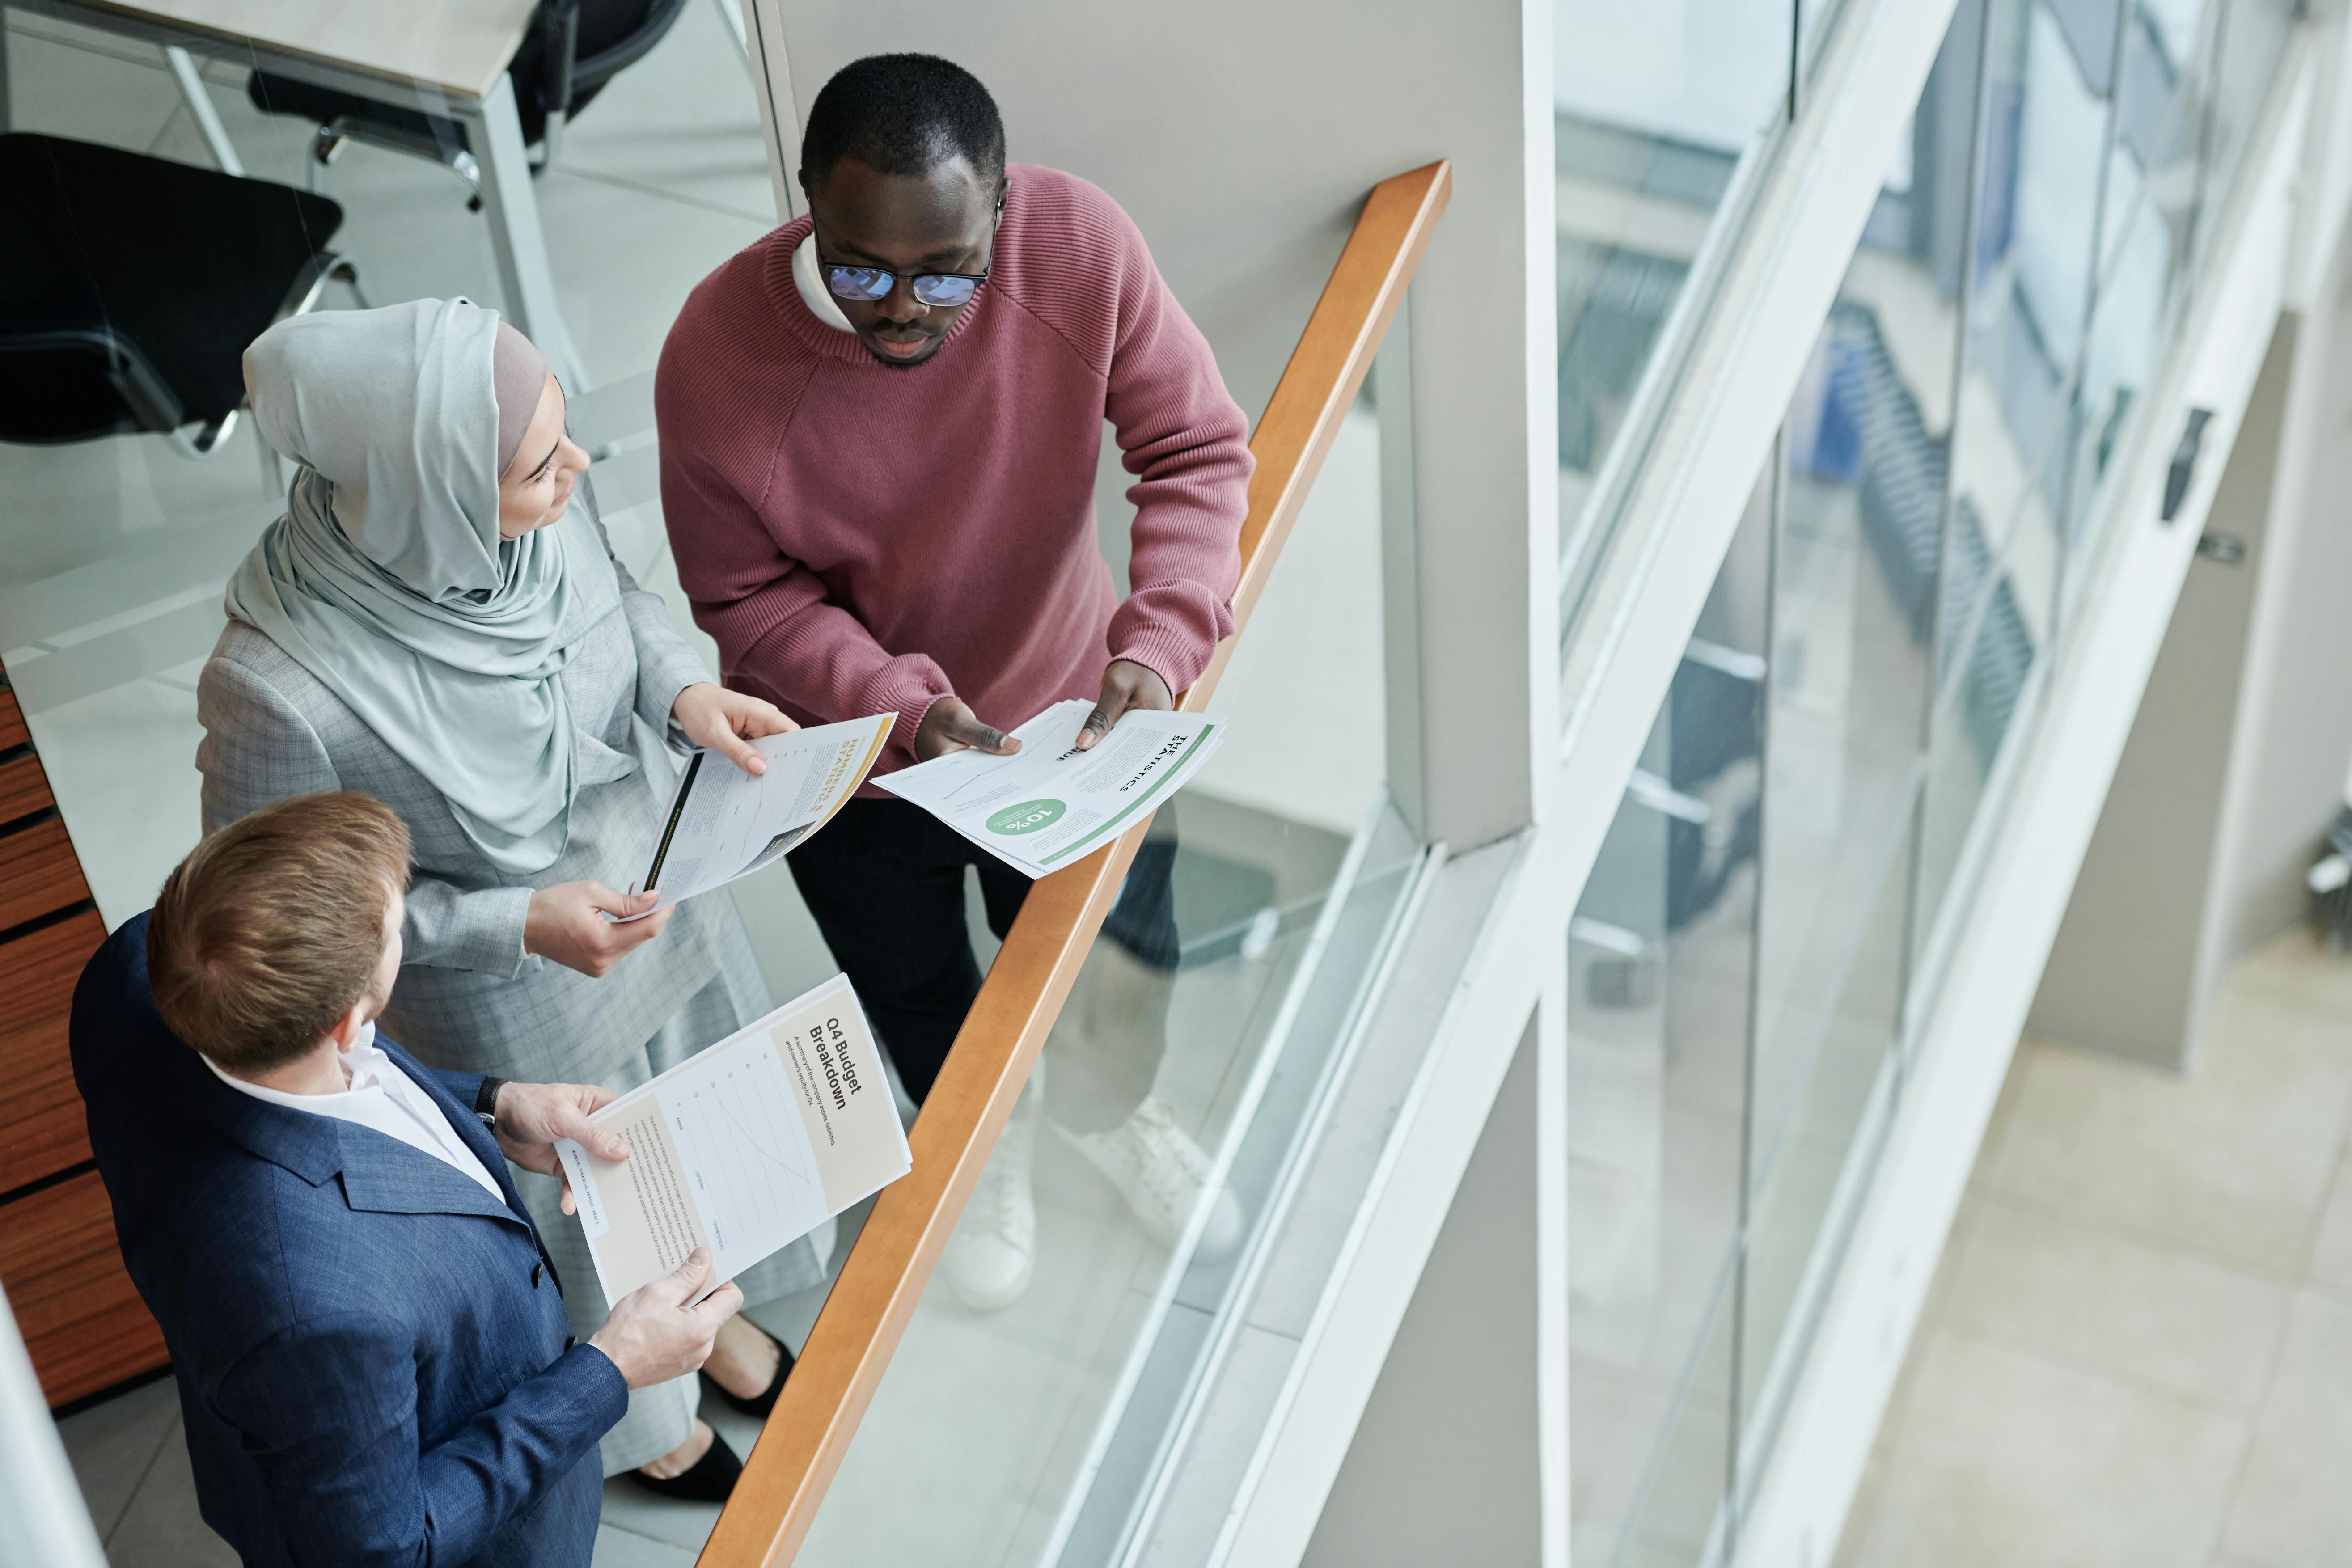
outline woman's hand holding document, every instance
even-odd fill
[[[1033,879],[1059,868],[1114,838],[1181,788],[1221,742],[1225,723],[1222,716],[1129,709],[1091,750],[1078,751],[1075,742],[1094,703],[1075,698],[1049,708],[1012,732],[1022,745],[1010,756],[960,750],[876,779],[875,784],[926,809],[953,829]]]
[[[709,750],[697,750],[688,760],[655,842],[646,873],[632,891],[656,891],[658,901],[633,920],[761,869],[817,831],[865,781],[888,734],[894,715],[883,715],[761,737],[750,742],[765,759],[765,772],[754,775]]]
[[[608,1163],[567,1138],[555,1143],[607,1299],[613,1301],[677,1268],[698,1246],[711,1248],[713,1284],[730,1279],[909,1171],[910,1152],[870,1029],[846,976],[837,976],[599,1110],[590,1121],[617,1133],[630,1146],[627,1159]]]

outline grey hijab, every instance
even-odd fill
[[[581,786],[627,775],[635,763],[574,728],[561,675],[575,646],[620,603],[617,582],[599,532],[578,499],[557,523],[502,542],[498,521],[499,409],[493,383],[496,314],[463,300],[423,300],[373,310],[311,313],[278,323],[247,348],[243,365],[257,429],[274,448],[299,466],[285,515],[269,526],[227,585],[226,614],[257,629],[320,681],[394,752],[442,793],[460,829],[488,861],[509,875],[530,875],[551,864],[567,845],[571,803]]]

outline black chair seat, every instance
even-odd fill
[[[336,202],[306,192],[89,143],[22,132],[0,134],[0,440],[43,444],[219,421],[243,402],[242,353],[318,271],[343,215]]]
[[[379,139],[416,147],[462,149],[479,158],[484,150],[470,146],[463,123],[432,111],[429,102],[403,107],[256,69],[247,78],[247,97],[260,111],[305,119],[323,127],[375,128],[388,134]],[[582,0],[569,113],[575,118],[614,76],[651,50],[678,16],[687,0]],[[542,32],[535,26],[526,36],[509,66],[524,144],[537,145],[545,136],[548,72]]]

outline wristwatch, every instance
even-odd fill
[[[474,1101],[474,1112],[484,1127],[494,1134],[496,1131],[496,1104],[499,1092],[509,1080],[485,1074]]]

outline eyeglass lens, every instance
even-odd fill
[[[869,302],[887,296],[896,282],[896,275],[889,270],[877,268],[829,265],[825,268],[829,289],[840,299]],[[914,299],[928,306],[952,308],[968,302],[978,288],[978,279],[951,274],[920,274],[909,280]]]

